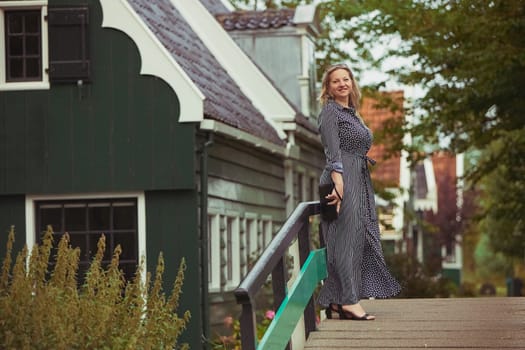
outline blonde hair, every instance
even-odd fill
[[[321,90],[319,98],[321,105],[325,105],[332,97],[329,93],[329,78],[331,74],[335,71],[339,69],[343,69],[347,71],[351,80],[352,84],[352,88],[349,97],[349,105],[354,107],[357,111],[360,106],[361,93],[356,81],[352,72],[348,66],[344,64],[336,64],[328,67],[325,71],[323,76]]]

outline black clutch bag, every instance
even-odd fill
[[[334,188],[334,183],[325,184],[319,185],[320,209],[320,213],[322,220],[330,222],[337,219],[338,215],[336,205],[328,205],[328,201],[325,197],[329,194],[331,194]]]

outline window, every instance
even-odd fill
[[[34,202],[35,212],[35,223],[36,241],[40,238],[48,225],[52,226],[54,233],[54,242],[56,246],[62,235],[66,232],[70,235],[71,246],[80,248],[81,252],[79,266],[79,281],[82,281],[91,261],[97,250],[97,244],[102,232],[106,238],[106,247],[103,260],[103,264],[109,264],[115,247],[120,244],[122,248],[122,253],[120,257],[120,267],[123,271],[126,279],[130,279],[134,276],[138,263],[138,214],[136,198],[123,198],[117,199],[63,200],[38,200]]]
[[[221,285],[221,260],[220,256],[221,252],[220,239],[220,215],[209,211],[208,220],[208,279],[209,289],[211,292],[215,292],[220,291]]]
[[[225,264],[226,288],[232,290],[236,288],[240,282],[241,278],[240,271],[240,255],[241,251],[239,241],[240,231],[240,227],[239,225],[240,221],[238,216],[225,216],[226,224],[226,232],[224,232],[223,242],[225,243],[224,249],[227,251],[223,254],[226,258]]]
[[[251,213],[246,213],[243,218],[235,212],[222,213],[212,210],[208,214],[208,230],[209,234],[208,245],[208,282],[210,292],[218,292],[234,290],[245,276],[255,261],[273,237],[273,231],[272,220],[270,216],[263,216],[259,219],[257,214]]]
[[[25,1],[5,1],[0,3],[0,90],[41,89],[49,89],[49,81],[46,73],[48,57],[47,38],[47,23],[45,19],[47,15],[47,1],[41,0],[27,0]]]
[[[270,216],[263,215],[262,217],[261,215],[261,233],[263,240],[262,245],[260,248],[261,253],[269,244],[273,238],[273,225],[272,220]]]
[[[49,89],[50,83],[72,83],[76,84],[80,81],[89,82],[91,78],[89,39],[89,10],[88,6],[64,7],[48,7],[47,0],[17,0],[13,1],[0,1],[0,90],[16,90]]]
[[[42,76],[41,35],[40,11],[36,10],[29,10],[25,11],[5,11],[5,31],[6,53],[6,82],[41,80]]]

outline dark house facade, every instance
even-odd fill
[[[214,13],[227,11],[219,1],[121,0],[18,0],[0,2],[0,177],[0,230],[5,233],[13,224],[17,232],[15,250],[38,242],[47,225],[51,225],[57,237],[68,231],[74,245],[81,248],[81,270],[87,267],[101,233],[105,234],[108,242],[107,259],[117,243],[123,246],[122,269],[129,276],[143,257],[149,272],[154,269],[161,250],[167,266],[164,278],[168,292],[180,261],[184,256],[187,266],[180,310],[191,310],[192,318],[183,339],[193,347],[200,347],[203,333],[212,316],[208,313],[210,297],[220,303],[228,302],[229,294],[248,270],[250,263],[265,246],[298,201],[313,199],[322,153],[313,124],[238,47],[214,17]]]

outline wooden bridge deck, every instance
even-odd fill
[[[499,349],[525,349],[525,297],[487,297],[481,298],[418,299],[367,300],[362,302],[367,312],[376,315],[377,320],[365,322],[333,319],[324,319],[319,326],[319,330],[311,333],[304,350],[325,349]]]

